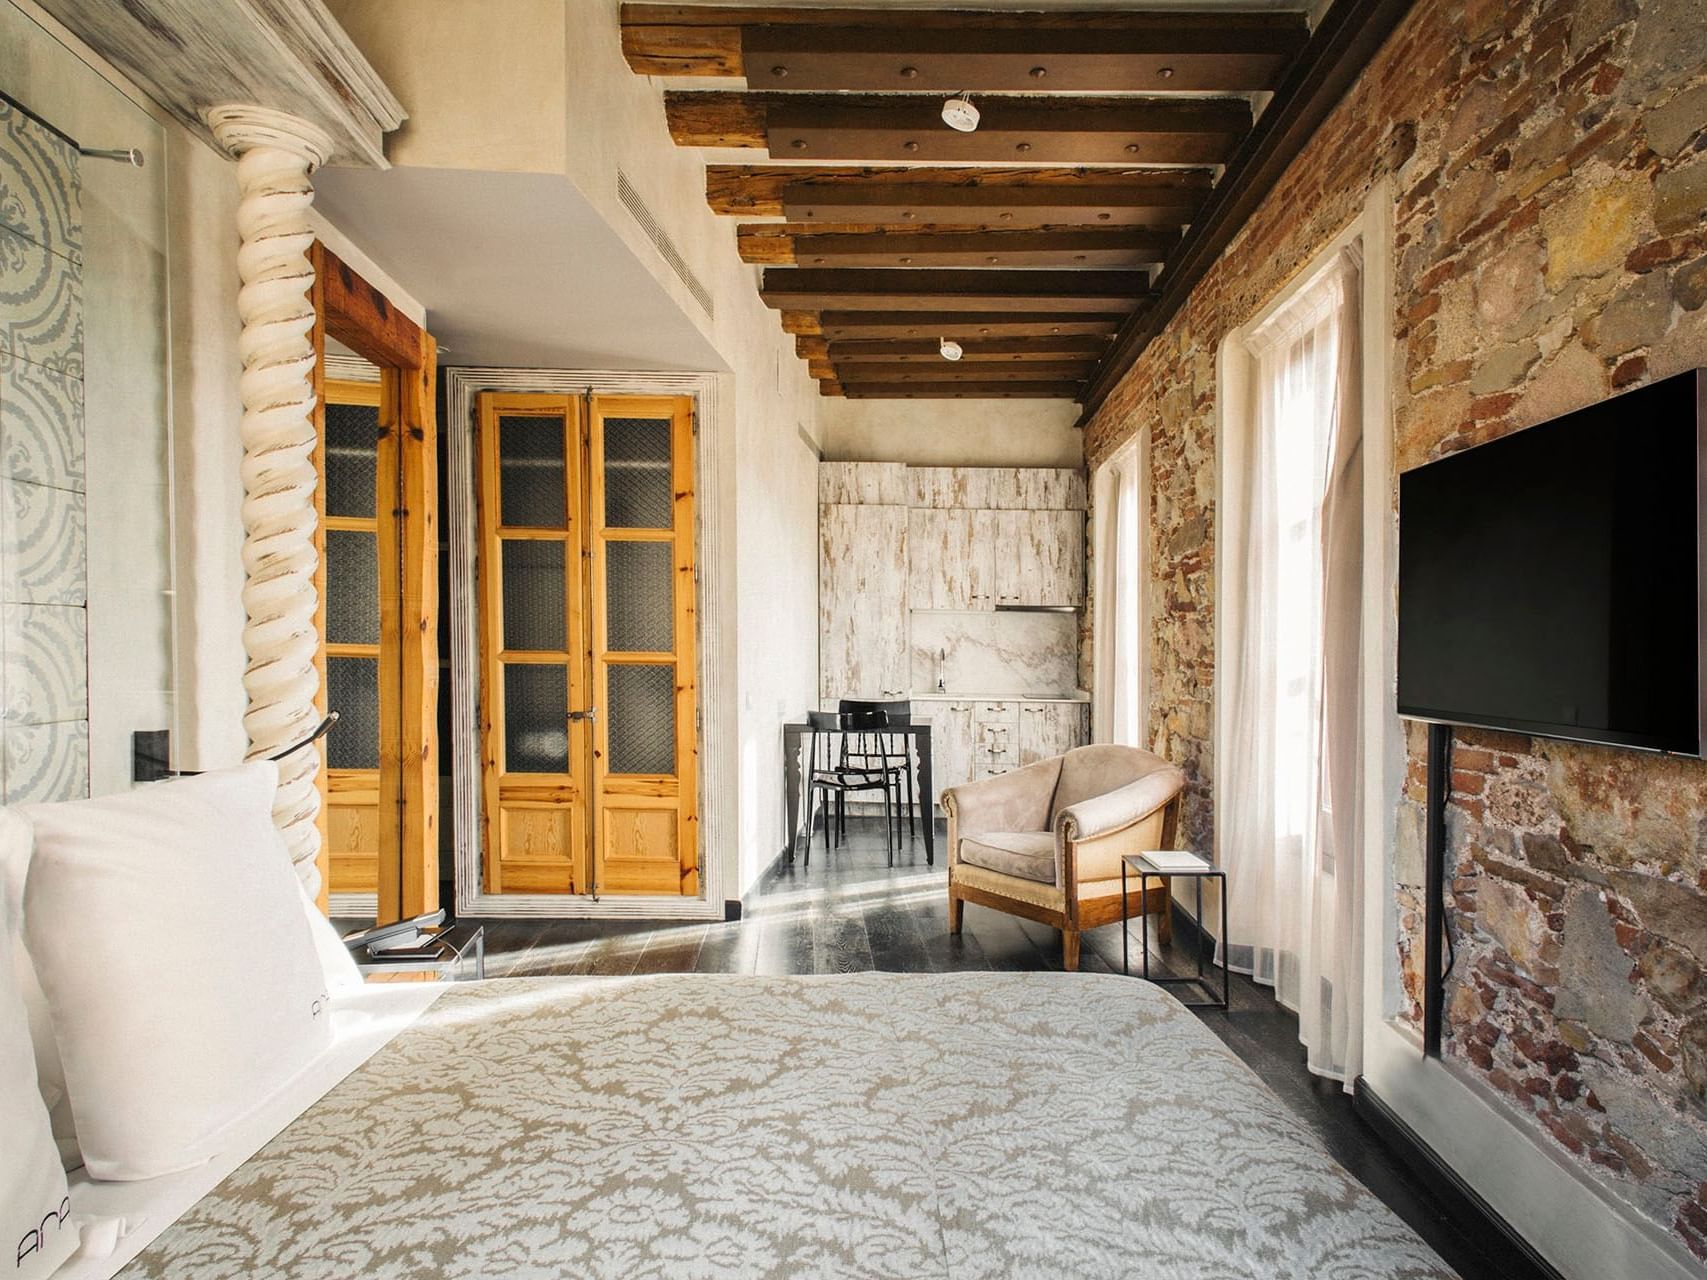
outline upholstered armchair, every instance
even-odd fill
[[[1185,777],[1181,770],[1148,751],[1115,745],[1085,746],[1000,776],[948,789],[941,798],[948,822],[949,932],[960,933],[965,902],[972,902],[1051,925],[1062,932],[1064,968],[1078,969],[1081,930],[1121,920],[1121,856],[1126,854],[1173,847]],[[1171,940],[1168,885],[1152,881],[1147,903],[1134,887],[1128,907],[1134,916],[1157,912],[1162,941]]]

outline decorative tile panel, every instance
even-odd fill
[[[89,733],[87,720],[35,725],[7,724],[0,739],[0,767],[3,771],[5,804],[54,802],[85,797],[89,794]]]
[[[15,724],[39,724],[87,719],[86,610],[69,606],[9,603],[0,608],[0,643],[3,647],[3,680],[0,691],[7,731]]]
[[[82,255],[79,160],[73,144],[34,120],[7,101],[0,99],[0,225],[51,251],[79,261]]]
[[[84,404],[83,239],[79,161],[74,145],[10,103],[0,99],[0,789],[7,803],[53,801],[85,797],[90,789]]]
[[[56,487],[83,490],[85,472],[83,386],[81,380],[17,358],[0,349],[0,475]]]
[[[83,370],[82,263],[55,254],[12,230],[0,226],[0,351],[74,378],[81,378]]]
[[[82,606],[86,603],[85,502],[83,493],[0,477],[0,601]]]

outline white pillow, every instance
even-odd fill
[[[309,1065],[332,1042],[328,986],[304,912],[301,889],[271,815],[277,767],[262,762],[95,799],[24,808],[36,840],[24,891],[24,935],[48,1004],[86,1168],[93,1177],[118,1181],[147,1178],[195,1166],[219,1152],[223,1132]]]
[[[64,1166],[68,1172],[81,1165],[62,1066],[53,1035],[46,1000],[22,937],[21,924],[24,883],[32,850],[33,837],[29,824],[10,810],[0,809],[0,888],[14,923],[9,935],[0,929],[0,949],[9,950],[18,993],[22,1000],[33,1045],[36,1080]]]
[[[71,1219],[67,1183],[38,1085],[27,1015],[10,973],[0,969],[0,1140],[5,1154],[0,1160],[0,1273],[23,1280],[46,1280],[77,1247],[78,1233]],[[15,946],[15,910],[9,895],[0,894],[0,942],[8,951]]]
[[[328,990],[335,995],[362,986],[364,982],[354,957],[330,921],[320,910],[314,899],[309,896],[305,886],[302,886],[302,897],[314,943]]]

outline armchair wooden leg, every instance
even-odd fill
[[[1168,882],[1164,881],[1161,893],[1162,902],[1159,910],[1158,931],[1158,939],[1161,946],[1166,947],[1172,944],[1173,932],[1171,901],[1171,890]]]
[[[958,897],[951,887],[949,893],[948,918],[948,932],[952,935],[959,935],[962,931],[965,900]]]
[[[1080,961],[1080,931],[1074,928],[1063,928],[1062,935],[1063,967],[1066,972],[1078,972]]]

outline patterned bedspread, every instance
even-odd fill
[[[1452,1275],[1426,1245],[1325,1153],[1299,1120],[1195,1018],[1157,988],[1124,978],[1055,974],[860,975],[821,978],[693,977],[509,980],[459,986],[208,1195],[121,1274],[128,1279],[574,1277],[1143,1277],[1147,1280],[1401,1280]]]

